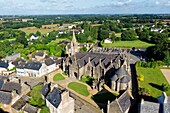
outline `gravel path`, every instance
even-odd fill
[[[170,69],[161,69],[161,70],[163,74],[167,80],[170,85]]]

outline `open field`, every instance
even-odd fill
[[[54,45],[65,40],[69,40],[65,38],[56,38],[58,39],[54,40],[47,44],[48,45]]]
[[[43,25],[42,28],[31,27],[23,28],[18,29],[24,32],[28,35],[31,33],[36,33],[38,31],[42,33],[43,34],[45,34],[54,30],[64,30],[68,28],[60,28],[59,29],[58,24],[55,24],[51,25]],[[65,27],[67,24],[64,24]]]
[[[138,40],[134,40],[136,41],[118,41],[111,43],[103,43],[103,46],[109,48],[133,48],[131,47],[140,48],[146,48],[150,46],[153,46],[155,44],[151,44]]]
[[[90,94],[88,90],[87,91],[87,86],[77,82],[72,82],[68,84],[68,88],[69,88],[80,94],[84,96],[88,96]]]
[[[160,86],[161,88],[162,83],[168,84],[167,80],[166,79],[162,73],[159,68],[154,68],[156,69],[151,68],[147,68],[137,67],[137,74],[140,75],[144,75],[144,80],[143,82],[139,82],[139,87],[148,89],[151,96],[155,97],[153,98],[159,98],[157,97],[161,96],[162,92]],[[168,91],[166,92],[169,97],[170,95],[170,91]]]
[[[102,26],[104,25],[102,24],[92,24],[91,26],[95,27]]]

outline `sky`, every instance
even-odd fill
[[[40,14],[44,15],[63,14],[170,14],[170,0],[0,0],[0,15],[35,15]]]

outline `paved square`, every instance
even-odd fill
[[[170,85],[170,69],[161,69],[161,70],[163,74],[167,80]]]

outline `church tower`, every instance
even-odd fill
[[[75,55],[75,53],[79,52],[78,44],[76,39],[74,29],[73,31],[73,37],[71,43],[71,55]]]

